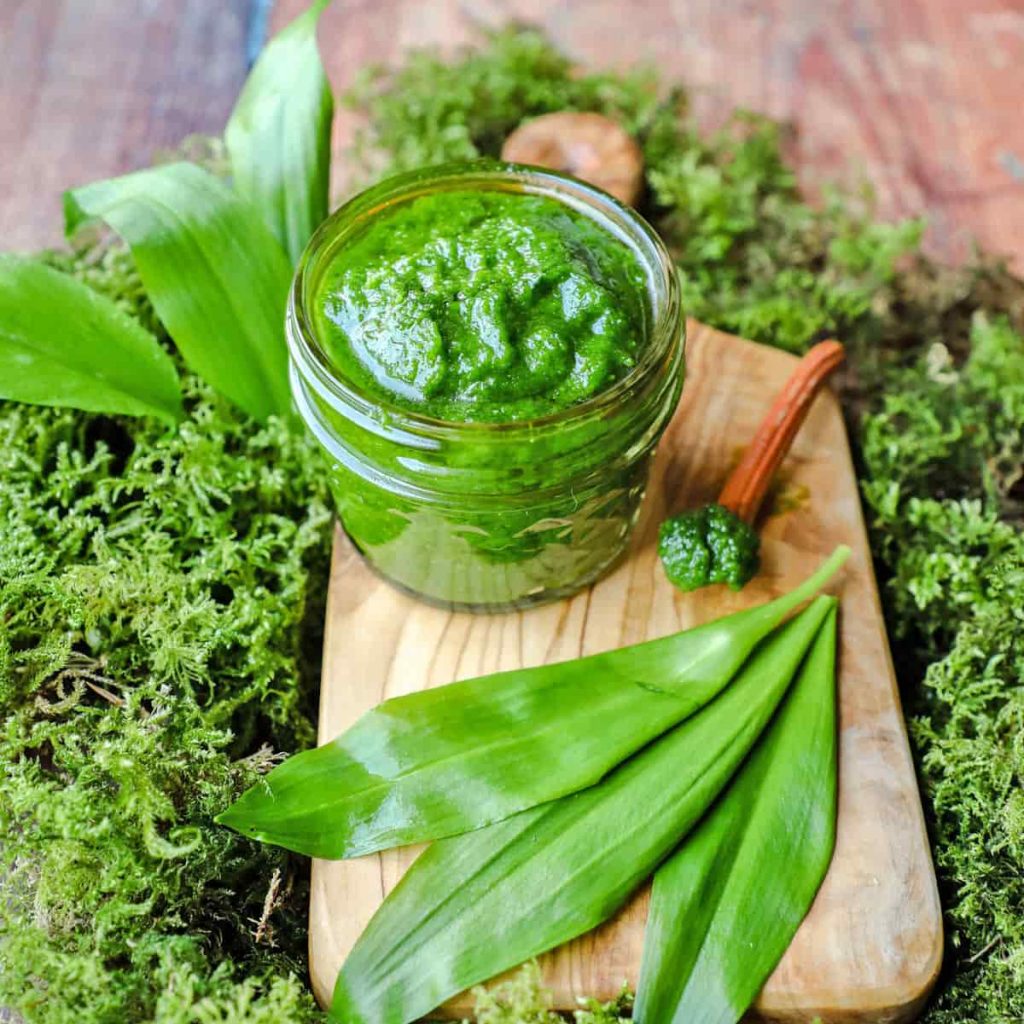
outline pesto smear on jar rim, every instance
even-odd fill
[[[556,199],[527,192],[490,189],[454,189],[424,194],[382,209],[331,255],[317,282],[311,302],[314,327],[326,354],[342,375],[368,395],[417,413],[449,422],[506,423],[536,418],[576,406],[620,381],[634,368],[646,342],[650,316],[647,275],[633,248],[593,218]]]

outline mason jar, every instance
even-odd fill
[[[430,602],[454,609],[497,610],[523,607],[570,595],[604,575],[626,551],[646,486],[654,449],[677,405],[683,378],[684,330],[675,268],[660,238],[639,215],[595,187],[547,170],[488,161],[431,168],[390,178],[345,203],[316,231],[299,264],[289,297],[287,320],[291,386],[299,413],[327,453],[332,493],[343,528],[373,569],[400,588]],[[587,216],[631,248],[646,277],[645,325],[636,364],[625,376],[581,403],[540,417],[509,422],[450,422],[419,413],[367,392],[345,374],[316,335],[311,304],[326,265],[377,216],[399,204],[441,190],[495,190],[530,193],[556,200]]]

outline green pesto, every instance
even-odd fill
[[[759,537],[752,527],[721,505],[713,504],[666,519],[660,526],[658,551],[668,579],[682,590],[689,591],[714,583],[726,583],[734,590],[740,590],[757,572],[759,561]]]
[[[646,276],[632,248],[594,220],[555,199],[523,192],[450,190],[423,195],[377,214],[363,231],[333,255],[316,287],[313,305],[316,333],[343,375],[366,391],[412,411],[454,422],[513,422],[557,412],[587,400],[625,376],[635,364],[646,335]]]

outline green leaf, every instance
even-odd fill
[[[705,819],[655,875],[634,1017],[641,1024],[735,1024],[741,1019],[789,944],[807,912],[826,873],[834,848],[837,806],[835,662],[836,650],[836,616],[834,610],[827,618],[796,681],[777,716],[746,763]]]
[[[596,927],[616,911],[707,810],[756,741],[778,705],[835,599],[819,598],[759,647],[733,684],[710,705],[620,766],[598,785],[479,830],[434,843],[417,860],[380,907],[342,967],[334,991],[330,1018],[337,1024],[409,1024],[459,992]],[[548,765],[537,763],[534,770],[541,775]]]
[[[65,220],[69,235],[87,218],[102,218],[127,242],[152,305],[189,366],[246,412],[259,419],[291,410],[284,330],[285,304],[291,276],[288,259],[254,210],[211,174],[190,163],[175,163],[88,185],[65,194]]]
[[[489,675],[386,701],[330,743],[289,758],[216,819],[247,835],[309,855],[331,858],[358,856],[381,849],[458,834],[592,785],[629,755],[703,706],[726,686],[752,651],[793,609],[817,592],[845,560],[849,549],[841,548],[806,582],[780,599],[672,636],[568,662]]]
[[[268,44],[252,69],[226,127],[225,140],[236,190],[257,208],[294,263],[298,259],[315,228],[327,216],[333,98],[316,43],[316,24],[328,0],[321,0],[287,26]]]
[[[41,405],[64,406],[95,412],[157,417],[173,424],[183,417],[179,384],[173,361],[150,333],[108,299],[72,277],[29,259],[0,254],[0,398]]]

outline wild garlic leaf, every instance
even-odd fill
[[[258,208],[268,226],[295,264],[314,230],[327,215],[333,97],[317,48],[316,25],[329,0],[319,0],[272,39],[255,63],[224,131],[236,191]]]
[[[65,194],[65,222],[68,235],[89,218],[103,218],[129,245],[142,281],[155,310],[189,366],[243,410],[259,420],[291,410],[284,328],[285,305],[292,271],[286,256],[255,210],[210,173],[190,163],[174,163],[83,186]]]
[[[705,708],[619,766],[598,785],[476,831],[437,842],[424,851],[384,901],[346,959],[335,985],[330,1015],[334,1024],[407,1024],[426,1015],[448,997],[594,928],[612,915],[705,814],[768,724],[835,599],[820,597],[758,647],[734,682]]]
[[[180,387],[173,361],[151,334],[108,299],[74,278],[30,259],[0,254],[0,398],[27,403],[75,408],[94,412],[157,417],[173,424],[183,417]]]
[[[249,836],[310,855],[329,858],[358,856],[385,848],[449,836],[484,826],[536,805],[593,785],[629,755],[701,708],[727,686],[758,643],[794,609],[815,594],[844,562],[849,550],[841,547],[810,579],[778,599],[674,635],[572,661],[493,674],[386,701],[329,744],[288,759],[216,819]]]
[[[638,1024],[735,1024],[742,1018],[785,951],[809,909],[830,863],[834,846],[837,811],[837,757],[835,680],[836,616],[834,609],[825,621],[790,692],[759,743],[709,814],[655,875],[634,1016]]]

